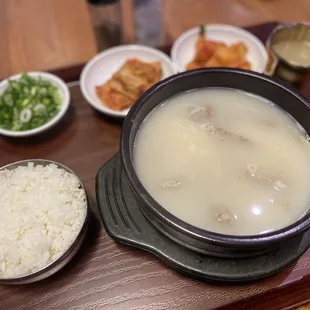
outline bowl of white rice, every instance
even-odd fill
[[[72,170],[54,161],[36,159],[16,162],[0,168],[0,284],[21,284],[30,283],[45,279],[58,271],[67,264],[80,248],[85,237],[89,219],[89,210],[85,188],[80,180]]]

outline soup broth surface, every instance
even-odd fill
[[[225,234],[240,235],[262,234],[288,226],[297,220],[307,211],[310,200],[310,146],[307,135],[293,118],[277,106],[259,97],[244,92],[221,88],[209,88],[187,92],[171,98],[151,112],[141,126],[136,137],[133,156],[136,173],[145,188],[154,199],[172,214],[188,223],[206,230]]]

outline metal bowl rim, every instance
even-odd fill
[[[281,56],[274,50],[273,46],[272,41],[275,35],[282,29],[293,29],[293,28],[301,25],[304,26],[309,27],[309,32],[310,30],[310,21],[309,23],[305,22],[298,22],[294,23],[284,23],[279,25],[274,28],[268,37],[267,42],[272,52],[277,58],[279,61],[289,67],[293,68],[294,70],[301,71],[306,71],[310,70],[310,64],[308,65],[299,65]]]
[[[48,271],[53,270],[54,267],[58,265],[58,263],[66,258],[70,252],[74,249],[80,238],[84,235],[88,225],[90,214],[89,203],[86,190],[82,182],[76,173],[72,170],[66,166],[62,164],[52,160],[42,159],[25,159],[27,160],[22,160],[7,164],[7,165],[0,167],[0,172],[13,166],[19,166],[20,164],[31,163],[44,164],[42,163],[50,164],[54,164],[59,167],[72,174],[78,179],[80,185],[84,192],[86,200],[86,211],[84,221],[81,227],[79,232],[73,242],[65,251],[65,252],[54,261],[45,266],[38,270],[32,273],[16,277],[10,278],[0,278],[0,282],[4,284],[10,284],[11,281],[15,283],[19,281],[23,284],[23,282],[28,282],[31,278],[35,278],[43,274]],[[56,272],[52,272],[48,277],[54,274]],[[36,282],[40,280],[35,280],[32,282]],[[45,277],[42,277],[42,281]]]

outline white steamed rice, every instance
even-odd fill
[[[45,166],[29,163],[28,166],[20,166],[16,169],[0,171],[0,278],[13,278],[32,273],[51,263],[61,256],[70,246],[74,242],[80,231],[84,222],[86,214],[86,198],[85,193],[78,180],[73,174],[69,173],[53,164]]]

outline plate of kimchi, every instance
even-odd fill
[[[81,74],[80,81],[81,90],[85,98],[90,104],[95,109],[110,116],[125,117],[130,108],[141,95],[147,90],[161,80],[175,73],[176,69],[169,57],[160,51],[146,46],[138,45],[122,45],[120,46],[111,48],[104,51],[96,56],[86,64]]]
[[[268,59],[267,52],[262,42],[255,36],[249,32],[241,28],[229,25],[213,24],[208,25],[201,25],[191,29],[182,34],[175,42],[172,47],[171,54],[172,60],[177,67],[178,71],[192,70],[201,68],[228,67],[254,71],[264,73]]]

